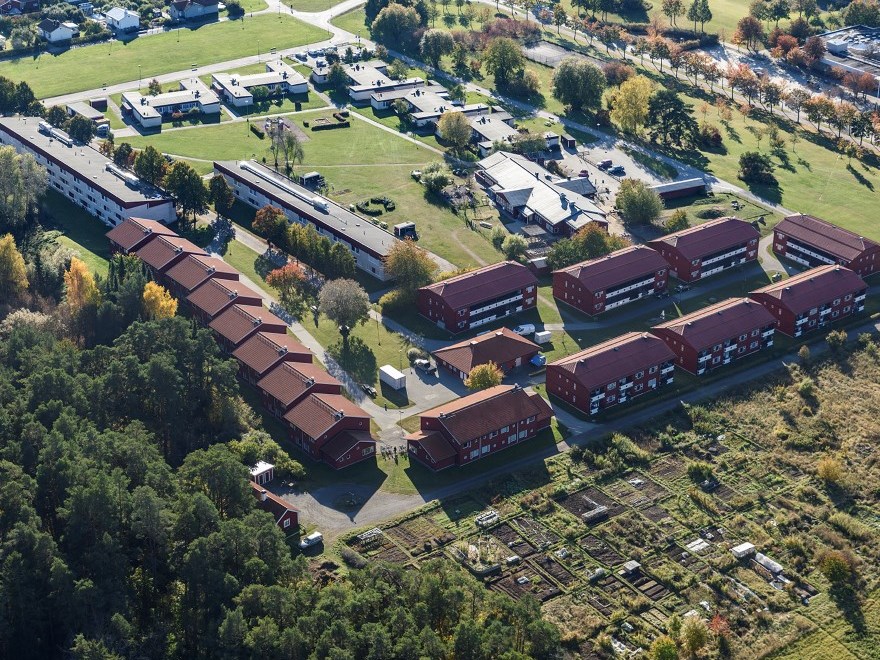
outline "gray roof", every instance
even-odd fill
[[[347,241],[380,256],[386,256],[397,240],[390,232],[384,230],[336,203],[305,188],[255,161],[214,161],[215,170],[221,168],[263,192],[275,200],[278,205],[294,211],[318,225],[322,225]],[[319,200],[318,207],[313,200]]]
[[[501,119],[491,115],[483,115],[469,118],[469,122],[473,130],[479,137],[480,141],[499,142],[518,136],[518,131]]]
[[[106,168],[108,164],[112,165],[112,161],[90,147],[77,145],[69,146],[60,140],[39,131],[40,118],[32,117],[11,116],[0,118],[0,130],[15,137],[19,141],[30,146],[33,151],[57,163],[65,169],[75,172],[83,179],[88,179],[91,187],[102,191],[125,205],[134,205],[168,199],[158,190],[142,182],[136,187],[129,187],[124,180]]]

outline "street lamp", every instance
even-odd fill
[[[378,318],[375,318],[377,333],[377,341],[378,345],[381,345],[380,331]]]
[[[141,65],[138,65],[139,75],[139,83],[138,88],[139,92],[142,84],[142,76],[141,69],[142,69]]]

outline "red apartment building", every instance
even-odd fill
[[[579,352],[547,365],[546,374],[547,392],[589,415],[594,415],[603,410],[672,383],[676,356],[663,340],[648,333],[630,332]]]
[[[420,414],[420,430],[407,436],[409,454],[436,472],[449,467],[465,465],[529,439],[550,426],[554,414],[550,406],[539,394],[526,392],[518,385],[498,385],[442,405]]]
[[[772,346],[776,319],[764,306],[748,298],[732,298],[681,317],[653,327],[651,332],[665,341],[676,357],[676,365],[693,374],[700,375]]]
[[[132,217],[129,217],[111,229],[106,235],[110,242],[110,253],[117,253],[128,254],[140,248],[147,242],[156,236],[178,236],[175,232],[162,223],[157,221]]]
[[[535,308],[537,299],[537,277],[526,267],[513,261],[504,261],[423,287],[418,290],[417,305],[420,313],[438,326],[454,333],[462,332],[515,314],[526,309]]]
[[[328,394],[312,393],[305,397],[283,416],[293,442],[314,460],[320,460],[337,469],[375,456],[375,441],[370,434],[370,416],[359,407],[340,394]]]
[[[473,368],[478,365],[493,362],[506,372],[529,362],[540,350],[540,346],[506,328],[500,328],[499,330],[488,332],[471,339],[436,350],[433,354],[438,366],[445,368],[463,380],[467,378]]]
[[[833,264],[815,268],[751,292],[750,297],[764,306],[777,320],[777,329],[788,336],[797,337],[864,310],[867,286],[861,277],[849,269]]]
[[[280,497],[251,481],[252,494],[257,498],[257,507],[264,511],[272,514],[278,527],[288,535],[297,530],[298,526],[298,512],[295,508]]]
[[[262,306],[262,296],[240,282],[231,280],[220,280],[211,278],[186,297],[193,316],[201,322],[207,325],[215,318],[234,304],[250,306]]]
[[[197,288],[209,279],[214,278],[238,281],[239,276],[238,271],[219,258],[208,256],[189,254],[166,271],[165,276],[165,281],[171,294],[180,299],[184,299]]]
[[[214,332],[219,345],[228,353],[232,352],[256,332],[286,334],[287,324],[261,305],[257,306],[234,304],[211,321],[208,325]]]
[[[880,244],[825,221],[808,215],[793,215],[782,220],[774,229],[773,249],[776,254],[808,267],[814,267],[824,265],[840,265],[848,268],[864,278],[872,274],[880,268]]]
[[[756,260],[760,235],[757,229],[749,223],[735,218],[719,218],[648,242],[647,245],[656,250],[668,262],[671,275],[685,282],[693,282],[718,273],[735,266]]]
[[[163,276],[170,268],[190,254],[194,255],[207,256],[206,252],[186,239],[176,236],[157,236],[145,243],[134,252],[145,264],[155,280],[161,281]]]
[[[267,333],[257,332],[235,349],[231,355],[239,362],[239,375],[250,384],[256,386],[258,381],[278,365],[284,362],[312,363],[313,356],[309,349],[297,341],[290,334]]]
[[[553,296],[559,301],[567,304],[589,315],[597,315],[649,295],[665,291],[667,287],[669,266],[665,259],[654,249],[640,244],[619,250],[600,258],[579,263],[553,272]]]
[[[282,417],[295,405],[310,393],[342,394],[342,384],[318,365],[311,363],[283,362],[261,378],[257,385],[262,395],[264,406],[277,417]]]

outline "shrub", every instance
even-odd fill
[[[713,467],[707,463],[700,461],[696,461],[688,464],[687,469],[687,473],[690,479],[695,482],[700,482],[705,481],[713,477]]]
[[[391,314],[403,311],[412,306],[415,302],[412,292],[401,289],[395,289],[381,296],[378,302],[379,309],[384,314]]]
[[[349,548],[343,547],[340,551],[340,556],[343,562],[349,567],[359,569],[367,567],[367,561],[354,551]]]
[[[428,356],[423,350],[417,347],[410,347],[407,351],[407,357],[410,363],[414,362],[417,359],[424,359]]]
[[[827,484],[832,485],[837,485],[843,480],[843,468],[839,461],[827,455],[818,461],[817,468],[817,474],[818,478]]]
[[[707,148],[714,149],[720,148],[724,140],[718,127],[710,123],[705,122],[700,124],[699,131],[699,140],[702,145]]]
[[[255,124],[251,122],[250,127],[250,131],[257,136],[261,140],[265,138],[265,132]]]
[[[696,212],[695,214],[698,218],[703,219],[713,219],[725,216],[725,212],[723,209],[716,207],[706,209],[702,209]]]

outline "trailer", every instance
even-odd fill
[[[534,334],[534,341],[539,344],[542,344],[550,342],[552,338],[552,331],[541,331]]]
[[[380,381],[395,390],[399,390],[406,387],[406,376],[401,372],[390,365],[384,365],[379,370],[379,375]]]

